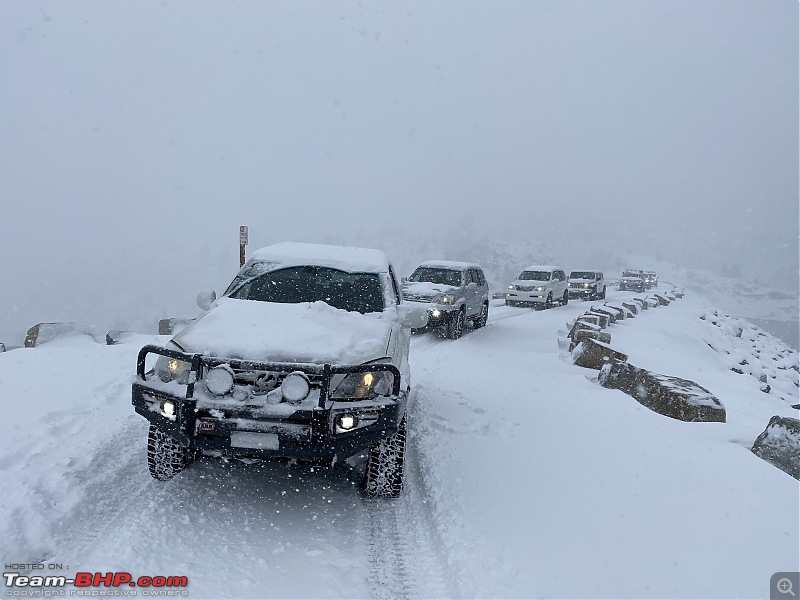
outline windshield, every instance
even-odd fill
[[[384,308],[384,297],[379,275],[375,273],[350,273],[330,268],[313,266],[302,266],[281,269],[258,275],[235,287],[236,279],[229,289],[234,289],[228,294],[230,298],[268,302],[285,303],[324,302],[335,308],[361,313],[382,312]]]
[[[638,272],[632,271],[626,271],[621,275],[624,277],[636,277],[638,278],[642,277],[642,274]]]
[[[414,282],[423,282],[453,286],[461,286],[461,271],[443,268],[425,267],[418,267],[408,280]]]
[[[595,276],[594,272],[589,272],[577,271],[575,272],[571,272],[569,278],[572,279],[583,279],[594,280]]]
[[[518,278],[520,280],[546,281],[550,281],[550,275],[551,275],[549,271],[523,271]]]

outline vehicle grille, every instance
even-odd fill
[[[254,396],[264,395],[280,386],[289,371],[261,371],[255,370],[233,369],[235,385],[248,388]],[[312,389],[321,388],[322,374],[305,373],[309,380],[310,385]]]
[[[403,298],[408,301],[417,302],[430,302],[437,296],[435,295],[403,292]]]
[[[517,285],[514,287],[519,291],[529,292],[534,291],[535,286]]]

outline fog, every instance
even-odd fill
[[[250,226],[250,250],[278,241],[317,241],[384,248],[405,275],[418,257],[459,259],[476,242],[528,243],[567,268],[615,268],[633,253],[738,276],[798,292],[798,3],[793,1],[485,1],[353,2],[317,1],[162,2],[1,0],[0,15],[0,341],[18,339],[33,322],[76,319],[105,327],[136,328],[159,318],[195,312],[194,295],[202,287],[222,288],[238,266],[238,226]]]

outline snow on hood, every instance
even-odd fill
[[[458,289],[447,284],[440,284],[428,282],[412,282],[410,281],[403,284],[403,289],[406,289],[420,295],[431,295],[454,292]]]
[[[348,364],[359,364],[386,356],[388,340],[393,320],[389,313],[362,314],[334,308],[323,302],[288,304],[221,298],[215,307],[172,339],[187,352],[219,357],[261,361]]]

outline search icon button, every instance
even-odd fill
[[[800,572],[780,572],[774,574],[771,579],[770,592],[770,600],[787,600],[791,598],[797,599],[797,592],[800,587]]]

